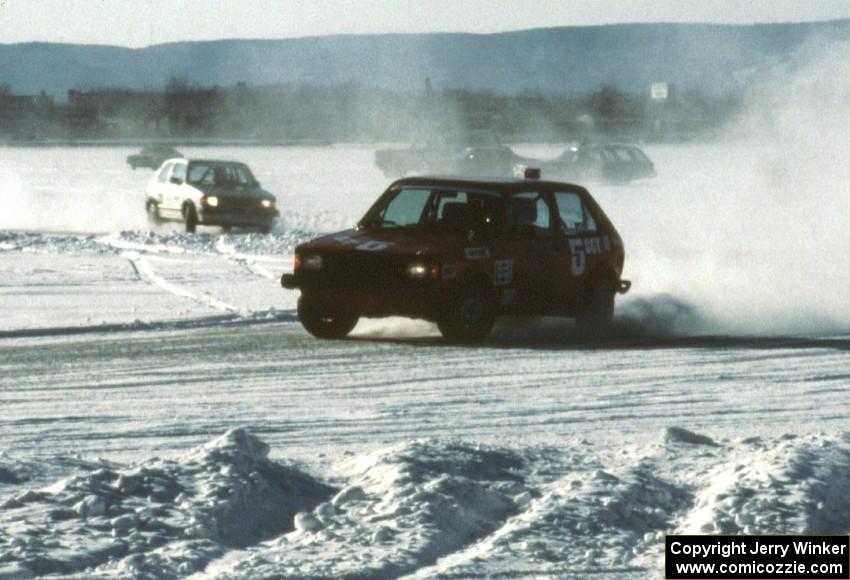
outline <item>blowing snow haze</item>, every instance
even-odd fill
[[[357,83],[405,92],[421,90],[425,77],[430,78],[436,87],[514,94],[573,94],[591,91],[605,84],[614,84],[624,91],[644,92],[650,83],[661,80],[711,95],[738,88],[756,73],[780,62],[813,37],[826,42],[850,37],[850,20],[833,22],[753,25],[641,24],[553,28],[493,34],[431,34],[331,36],[277,40],[230,40],[165,44],[139,49],[103,46],[38,43],[0,45],[0,78],[16,93],[34,94],[42,90],[63,99],[67,90],[112,87],[139,89],[164,86],[170,79],[179,78],[200,86],[228,86],[242,81],[254,86],[281,83],[322,86]]]

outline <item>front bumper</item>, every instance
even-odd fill
[[[281,287],[291,290],[298,289],[316,300],[357,313],[361,316],[374,317],[400,316],[430,320],[436,320],[446,307],[446,300],[449,293],[434,280],[411,280],[397,281],[389,287],[378,289],[324,283],[320,280],[312,280],[298,274],[288,273],[281,276]]]
[[[258,211],[247,212],[223,211],[217,208],[207,207],[203,207],[199,213],[199,221],[204,224],[208,225],[225,226],[266,226],[271,224],[275,218],[279,216],[279,211],[275,208]]]

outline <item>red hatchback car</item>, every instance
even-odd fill
[[[596,331],[612,321],[615,295],[629,290],[630,282],[621,279],[625,252],[618,232],[585,188],[571,184],[530,179],[485,180],[456,178],[412,177],[393,182],[354,229],[328,235],[297,246],[293,274],[284,274],[281,281],[285,288],[301,290],[297,315],[307,331],[320,338],[340,338],[350,333],[360,317],[406,316],[435,322],[446,339],[462,342],[482,340],[490,331],[497,316],[514,314],[575,317],[582,328]]]

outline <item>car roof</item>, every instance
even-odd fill
[[[184,158],[180,160],[190,163],[201,163],[223,165],[238,165],[247,167],[246,163],[240,161],[230,160],[222,160],[202,158]]]
[[[576,184],[538,179],[486,177],[444,176],[415,176],[399,179],[392,184],[398,186],[414,185],[433,187],[441,186],[489,190],[501,193],[511,193],[525,191],[532,189],[556,189],[561,188],[573,190],[586,191],[584,187]]]

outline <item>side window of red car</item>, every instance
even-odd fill
[[[559,214],[559,227],[563,235],[578,235],[588,233],[595,233],[597,230],[597,225],[595,220],[578,194],[573,192],[555,192],[555,198]]]
[[[535,237],[544,237],[552,235],[550,209],[542,193],[534,192],[522,192],[514,195],[510,198],[507,209],[507,223],[509,230],[518,231],[527,231]]]

